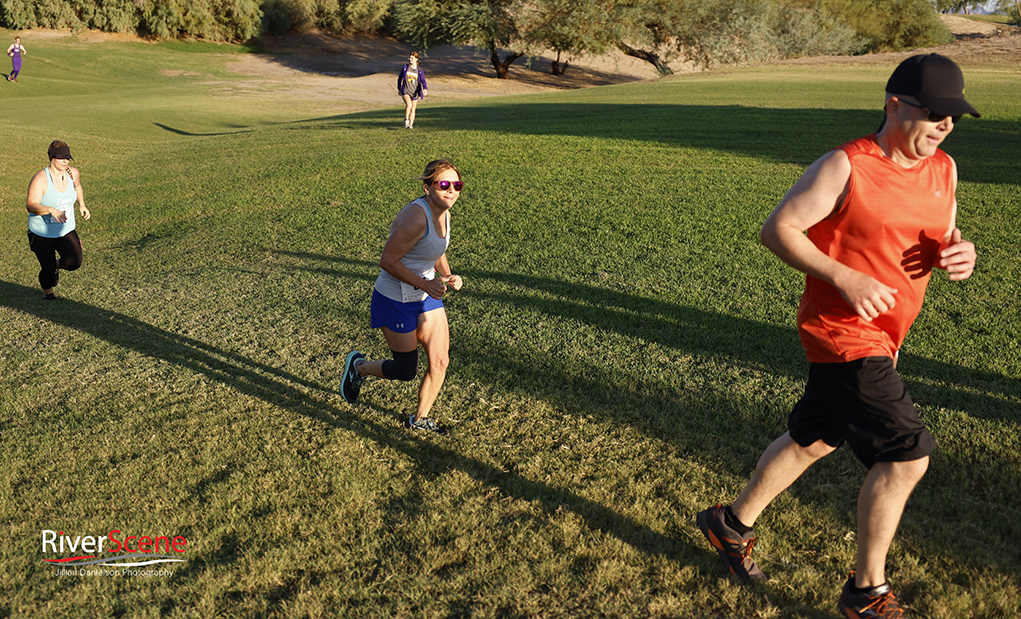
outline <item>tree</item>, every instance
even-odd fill
[[[610,19],[608,23],[609,36],[617,48],[627,55],[648,62],[654,66],[660,75],[673,74],[668,63],[676,47],[677,35],[684,30],[683,24],[688,7],[688,0],[616,0],[609,11]]]
[[[567,67],[567,61],[560,65],[563,54],[569,57],[588,53],[601,55],[613,44],[606,23],[611,16],[606,10],[606,4],[600,0],[535,0],[525,11],[521,25],[522,37],[531,48],[538,47],[555,51],[558,57],[552,61],[551,72],[555,75],[562,75]]]
[[[931,0],[820,0],[820,5],[830,14],[848,23],[861,36],[869,40],[868,49],[878,51],[899,51],[905,49],[930,47],[954,41],[953,36],[939,18]]]
[[[498,49],[512,47],[523,50],[526,44],[520,34],[518,21],[523,9],[523,0],[403,0],[395,6],[393,14],[396,34],[418,48],[426,50],[443,44],[472,45],[488,50],[490,61],[500,79],[507,79],[510,64],[525,55],[523,51],[511,51],[501,60]]]
[[[707,68],[723,65],[768,61],[815,55],[842,55],[858,53],[864,50],[867,41],[842,19],[833,16],[816,2],[805,2],[746,0],[687,0],[683,17],[676,26],[676,45],[687,59]]]
[[[986,4],[985,0],[934,0],[935,8],[937,12],[945,14],[962,12],[971,13],[971,9],[980,9]]]
[[[1011,18],[1012,22],[1017,23],[1021,23],[1021,0],[999,0],[996,5],[996,9],[998,13],[1005,15]]]

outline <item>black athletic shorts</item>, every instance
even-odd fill
[[[870,469],[876,462],[895,462],[916,460],[929,455],[937,445],[922,422],[903,382],[895,370],[892,359],[888,357],[869,357],[845,363],[812,363],[804,395],[791,412],[788,423],[791,438],[804,448],[821,439],[834,448],[846,442],[861,462]]]

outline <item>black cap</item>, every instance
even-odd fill
[[[74,159],[71,155],[69,146],[65,143],[61,141],[55,141],[48,147],[48,155],[49,159]]]
[[[947,57],[934,53],[913,56],[905,60],[895,69],[886,86],[886,93],[915,97],[921,105],[940,116],[956,116],[967,114],[980,117],[979,112],[964,99],[964,81],[962,72],[956,63]]]

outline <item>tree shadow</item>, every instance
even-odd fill
[[[322,395],[337,393],[328,387],[192,338],[170,332],[117,312],[88,305],[64,298],[49,304],[40,303],[36,289],[0,280],[0,306],[46,320],[59,316],[60,325],[149,357],[169,363],[204,376],[227,387],[295,414],[319,421],[333,428],[351,432],[404,455],[416,462],[416,472],[429,478],[438,478],[457,470],[487,486],[498,488],[504,495],[530,502],[539,502],[549,515],[566,508],[582,517],[588,525],[652,555],[663,555],[673,560],[700,555],[703,550],[655,531],[594,501],[581,497],[567,488],[560,488],[534,481],[462,454],[442,441],[432,442],[378,420],[380,415],[359,416],[348,410],[339,410]],[[362,404],[361,408],[392,415],[396,413],[374,405]],[[209,486],[221,483],[224,479],[210,479],[199,490],[210,493]]]
[[[566,510],[578,516],[587,528],[617,539],[645,555],[661,557],[693,567],[702,579],[726,578],[715,552],[691,531],[680,527],[671,531],[672,535],[657,531],[596,501],[581,496],[571,489],[532,480],[516,472],[514,467],[498,467],[460,453],[450,440],[425,440],[380,419],[397,417],[396,412],[370,403],[360,403],[359,408],[372,414],[358,414],[358,409],[340,410],[321,396],[336,393],[328,387],[187,336],[172,333],[123,314],[63,298],[54,303],[40,303],[36,289],[0,280],[0,306],[59,324],[123,348],[183,368],[236,391],[268,403],[290,413],[318,421],[334,429],[347,431],[414,460],[416,475],[436,481],[456,470],[505,496],[541,506],[540,525],[553,515]],[[230,533],[221,536],[211,554],[194,557],[181,572],[196,575],[206,568],[238,561],[245,541]],[[742,583],[752,594],[775,606],[790,605],[781,594],[760,583]],[[215,486],[230,480],[226,472],[198,481],[195,491],[205,495],[216,491]],[[343,276],[367,277],[357,273],[370,263],[339,260],[357,268]],[[388,552],[416,552],[416,548],[388,548]],[[403,505],[416,505],[416,496],[402,498]],[[581,576],[599,566],[580,565]],[[601,389],[596,382],[581,389]],[[517,513],[516,518],[538,518]],[[527,369],[521,364],[512,371]],[[308,254],[290,253],[300,258]]]
[[[802,380],[807,374],[807,364],[794,325],[780,326],[680,305],[607,288],[519,274],[459,268],[458,273],[473,281],[471,288],[463,291],[481,305],[522,308],[554,318],[572,320],[637,341],[651,341],[667,349],[728,363],[780,377]],[[933,390],[933,400],[915,398],[918,404],[938,406],[947,401],[975,415],[992,420],[1019,421],[1012,399],[1021,394],[1021,380],[993,372],[972,369],[909,353],[902,356],[898,368],[910,388],[926,378],[940,381],[944,386]],[[563,390],[563,373],[531,355],[517,356],[500,343],[473,339],[467,342],[451,341],[452,351],[463,353],[464,362],[476,367],[481,374],[495,378],[506,377],[500,389],[530,394],[564,405],[577,406],[577,399]],[[372,282],[379,266],[368,261],[275,249],[275,253],[326,266],[301,266],[301,270]],[[578,392],[601,393],[604,377],[597,376],[579,386]],[[515,384],[550,384],[550,388],[538,394],[531,387],[523,392]],[[448,312],[452,325],[475,318]],[[458,293],[448,296],[445,302],[459,304]],[[673,402],[683,394],[668,393],[665,398]],[[641,395],[641,382],[635,385],[635,395]],[[513,287],[513,292],[491,292]]]
[[[450,352],[458,371],[488,378],[499,392],[550,402],[561,410],[635,428],[646,435],[664,440],[709,468],[742,479],[748,476],[760,451],[782,431],[787,409],[780,411],[781,418],[770,419],[763,413],[778,406],[764,395],[753,405],[761,411],[754,419],[740,413],[733,394],[662,389],[642,375],[632,376],[622,388],[609,371],[567,372],[561,356],[543,350],[535,343],[522,349],[486,339],[458,326],[502,314],[500,307],[579,323],[638,342],[647,341],[707,360],[788,379],[801,380],[808,371],[794,327],[782,327],[623,293],[617,290],[518,274],[458,269],[472,285],[456,295],[469,295],[474,303],[455,295],[448,305],[452,336]],[[994,372],[960,367],[935,359],[906,353],[898,366],[918,405],[935,408],[950,406],[973,417],[1017,426],[1021,420],[1015,403],[1021,393],[1021,380]],[[1000,455],[989,456],[1003,463],[976,467],[971,455],[937,451],[926,483],[918,489],[911,518],[933,518],[958,498],[989,503],[1009,512],[1016,497],[1008,494],[988,495],[997,488],[1021,487],[1021,471]],[[831,476],[854,477],[858,468],[852,456],[828,458],[789,490],[803,504],[833,505]],[[379,267],[372,262],[297,252],[278,252],[315,264],[319,273],[370,281]],[[966,563],[976,562],[1012,573],[1018,566],[1017,558],[962,544],[950,547]],[[987,534],[1006,528],[1011,536],[1021,533],[1021,523],[1006,524],[985,513],[969,522]],[[907,530],[903,536],[930,555],[947,554],[948,544]],[[853,491],[838,505],[849,530],[855,527],[853,509],[857,485],[852,480]],[[975,488],[944,487],[945,481],[966,478]],[[734,452],[735,441],[749,443],[754,457]],[[824,489],[820,491],[811,480],[823,479]],[[935,379],[940,385],[923,384]]]
[[[384,419],[396,413],[368,403],[359,407],[376,415],[358,415],[357,410],[339,409],[329,401],[334,389],[199,340],[170,332],[119,313],[65,299],[53,304],[40,303],[36,289],[0,280],[0,306],[45,319],[59,318],[60,324],[118,346],[175,365],[290,412],[360,436],[413,459],[417,474],[435,479],[457,470],[506,496],[540,504],[547,515],[566,509],[580,516],[587,526],[627,543],[643,553],[692,565],[707,579],[720,575],[715,553],[699,539],[683,539],[657,531],[569,489],[527,479],[510,467],[501,467],[464,455],[446,441],[423,441]],[[567,410],[623,423],[673,444],[707,466],[743,478],[749,473],[748,463],[727,455],[735,436],[751,436],[765,446],[776,432],[766,421],[743,419],[730,413],[732,394],[658,391],[640,376],[628,391],[606,386],[614,381],[603,372],[570,374],[557,362],[542,361],[542,351],[508,351],[505,346],[466,332],[456,332],[452,349],[456,364],[493,379],[499,391],[547,400]],[[566,318],[635,340],[650,338],[661,346],[786,377],[802,376],[805,367],[792,329],[699,310],[608,289],[538,277],[470,269],[461,273],[473,282],[475,305],[462,308],[469,316],[479,306],[505,305],[557,318]],[[298,252],[276,252],[316,264],[312,270],[342,278],[351,278],[370,283],[378,267],[373,262]],[[923,371],[944,375],[969,398],[981,397],[969,392],[971,374],[934,360],[923,360]],[[783,595],[759,584],[748,584],[749,591],[773,604],[789,606]],[[982,372],[982,379],[998,379],[1006,394],[1018,390],[1017,380]],[[1004,402],[985,402],[1008,419],[1017,418]],[[1000,484],[1021,487],[1021,477],[1004,470]],[[987,559],[999,568],[1011,570],[1016,560],[1003,557]],[[811,503],[817,499],[809,493],[795,491],[798,501]],[[635,415],[634,410],[662,410],[662,416]],[[938,552],[935,542],[920,539],[917,543]],[[960,549],[964,560],[975,560],[967,550]],[[454,325],[462,318],[452,309]],[[949,459],[948,466],[968,466]],[[452,298],[456,308],[462,299]]]
[[[464,131],[488,131],[512,135],[589,137],[607,140],[643,141],[713,151],[721,151],[777,162],[807,165],[830,150],[859,136],[874,132],[882,119],[882,110],[800,108],[796,109],[762,108],[732,105],[710,106],[648,104],[536,103],[476,101],[470,106],[432,106],[420,111],[416,131],[428,132],[433,125],[447,131],[452,126]],[[1021,132],[1021,121],[969,118],[961,122],[943,146],[957,161],[960,179],[965,182],[990,183],[1013,183],[1021,173],[1021,165],[1016,156],[1016,145]],[[321,130],[374,129],[392,127],[392,113],[386,109],[345,115],[306,119],[292,123],[296,129],[307,129],[309,125]]]
[[[402,66],[415,47],[393,39],[348,37],[339,38],[320,33],[305,33],[281,37],[265,36],[260,38],[263,49],[268,47],[281,50],[265,53],[264,58],[272,63],[298,72],[345,78],[355,78],[381,74],[392,74],[394,83]],[[562,77],[553,75],[549,69],[555,57],[545,55],[521,59],[510,66],[510,79],[517,82],[564,89],[615,84],[638,81],[639,77],[595,69],[587,66],[583,58],[573,62]],[[490,62],[488,50],[469,45],[462,46],[442,45],[421,53],[421,66],[425,70],[427,82],[432,77],[442,77],[495,79],[495,70]],[[501,58],[507,55],[507,50],[498,50]]]

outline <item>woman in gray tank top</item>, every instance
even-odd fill
[[[442,386],[449,361],[449,327],[442,299],[449,286],[459,291],[464,283],[460,276],[452,274],[445,254],[450,240],[450,209],[458,199],[463,186],[459,171],[449,160],[436,160],[428,164],[421,178],[425,194],[404,207],[391,225],[389,237],[383,249],[380,265],[382,269],[374,287],[371,314],[372,328],[380,328],[392,352],[392,359],[368,361],[360,351],[351,351],[346,358],[341,388],[345,402],[356,403],[364,378],[371,376],[392,380],[410,381],[416,377],[418,368],[418,343],[425,349],[428,365],[420,386],[416,411],[410,415],[406,425],[412,429],[447,434],[428,415]]]

